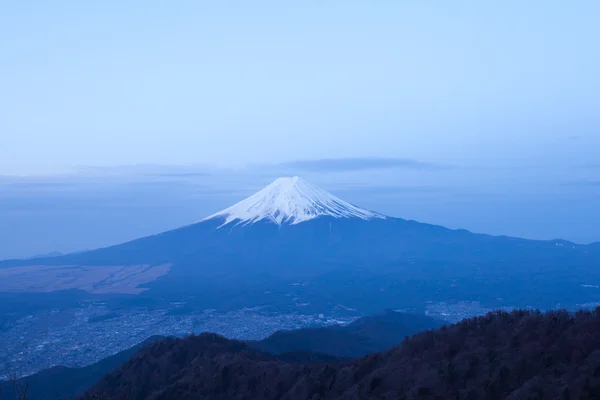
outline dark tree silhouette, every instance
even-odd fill
[[[8,377],[9,382],[10,382],[14,392],[15,400],[28,400],[28,384],[19,379],[19,376],[15,373],[11,373]]]
[[[422,332],[404,340],[402,344],[386,352],[372,354],[358,359],[333,362],[290,361],[283,356],[270,355],[248,347],[245,343],[228,340],[212,333],[183,339],[167,339],[146,347],[124,365],[108,375],[81,397],[88,399],[98,392],[111,399],[284,399],[362,399],[366,398],[405,399],[600,399],[600,309],[573,313],[558,311],[544,313],[532,311],[495,312],[434,330]]]

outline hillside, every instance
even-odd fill
[[[278,354],[296,351],[308,351],[318,353],[324,353],[340,357],[351,358],[360,357],[367,354],[386,350],[398,344],[407,336],[429,329],[439,328],[444,322],[422,315],[408,314],[390,311],[379,314],[361,318],[348,325],[301,329],[288,331],[279,331],[261,341],[247,342],[251,347],[273,354]]]
[[[284,399],[492,399],[598,399],[600,393],[600,308],[593,311],[581,311],[573,315],[563,311],[545,313],[522,311],[498,312],[466,320],[454,325],[418,334],[389,351],[354,360],[324,364],[287,362],[276,356],[250,349],[246,344],[209,334],[180,339],[168,339],[146,347],[124,365],[105,377],[81,398],[90,399],[95,395],[112,399]]]

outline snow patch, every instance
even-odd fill
[[[265,220],[279,225],[286,224],[294,225],[314,219],[321,216],[326,216],[338,218],[357,218],[365,220],[378,219],[384,219],[385,216],[359,208],[323,190],[309,184],[299,176],[289,178],[279,178],[263,189],[233,206],[207,217],[203,221],[224,217],[225,221],[221,227],[233,222],[246,225]]]

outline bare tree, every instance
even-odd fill
[[[18,376],[18,375],[14,373],[9,375],[9,380],[11,383],[17,400],[28,400],[27,390],[28,392],[28,383],[24,383]]]
[[[17,373],[11,368],[4,367],[4,370],[9,372],[4,374],[0,374],[0,376],[3,376],[4,382],[8,382],[13,392],[16,400],[28,400],[28,394],[29,384],[19,377],[22,376]],[[10,390],[8,385],[4,385],[4,387],[0,387],[0,397],[1,399],[3,394],[5,399],[9,395]]]

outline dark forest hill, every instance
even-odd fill
[[[340,357],[351,358],[361,357],[367,354],[386,350],[398,344],[407,336],[429,329],[439,328],[444,322],[424,315],[419,315],[387,311],[380,314],[364,317],[344,326],[334,326],[315,328],[309,328],[287,331],[278,331],[264,340],[247,342],[253,348],[274,354],[278,354],[297,351],[306,351],[329,354]]]
[[[146,347],[121,367],[105,377],[81,397],[89,400],[95,395],[111,399],[353,399],[379,398],[402,399],[599,399],[600,393],[600,309],[572,314],[565,311],[543,313],[526,311],[498,312],[466,320],[457,324],[419,333],[391,350],[354,360],[329,363],[306,363],[286,361],[280,357],[251,349],[247,344],[208,334],[180,339],[167,339]]]

